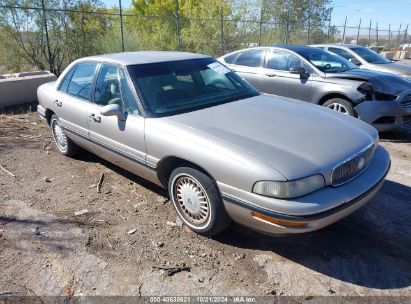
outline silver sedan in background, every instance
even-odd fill
[[[339,112],[356,117],[372,125],[380,131],[386,131],[398,129],[403,123],[403,116],[411,115],[411,82],[395,75],[362,69],[341,57],[317,48],[306,46],[290,46],[266,47],[260,47],[241,50],[223,56],[218,59],[238,73],[254,86],[261,92],[293,98],[324,106]]]
[[[383,72],[388,72],[402,77],[411,80],[411,65],[400,64],[390,60],[382,56],[369,48],[357,45],[349,44],[318,44],[316,45],[311,45],[314,47],[320,48],[325,50],[336,54],[348,60],[359,67],[365,69],[373,70]]]
[[[72,156],[82,147],[150,181],[168,189],[171,200],[178,215],[188,227],[201,234],[214,235],[225,229],[232,220],[253,229],[273,234],[304,233],[324,227],[348,215],[366,203],[380,188],[389,169],[390,158],[386,150],[379,145],[377,131],[369,125],[348,116],[303,102],[280,97],[262,95],[235,73],[211,57],[197,54],[172,52],[138,52],[106,55],[84,58],[73,62],[55,82],[40,86],[38,90],[38,113],[50,127],[55,143],[62,154]]]

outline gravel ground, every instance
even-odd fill
[[[411,296],[411,126],[399,132],[382,135],[381,144],[389,150],[392,158],[392,168],[382,189],[370,203],[349,217],[325,229],[304,235],[276,238],[264,236],[234,225],[218,237],[209,238],[198,235],[183,227],[172,226],[176,217],[165,191],[109,163],[86,152],[73,159],[62,156],[51,141],[48,128],[43,126],[35,113],[20,115],[0,115],[0,165],[15,177],[0,169],[0,292],[16,291],[20,295],[186,295],[354,295],[388,295]],[[182,271],[171,275],[162,268],[175,267]],[[100,193],[95,189],[103,172],[104,176]],[[87,213],[76,216],[75,212],[85,209]]]

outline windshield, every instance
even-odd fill
[[[128,66],[129,73],[146,107],[152,116],[159,117],[182,113],[254,96],[259,94],[253,87],[236,74],[212,58],[157,63]]]
[[[367,48],[363,47],[356,47],[350,49],[362,58],[369,63],[376,64],[382,64],[391,63],[391,61],[383,57],[377,53]]]
[[[310,62],[316,67],[323,72],[331,73],[336,72],[341,72],[356,68],[358,67],[345,59],[339,56],[325,51],[321,49],[315,48],[310,49],[306,49],[295,51],[300,55]]]

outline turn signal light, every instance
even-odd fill
[[[299,222],[284,220],[279,219],[266,216],[256,212],[251,212],[252,217],[261,220],[274,224],[287,227],[298,227],[303,228],[301,227],[305,227],[309,224],[306,222]]]

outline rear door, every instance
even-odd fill
[[[83,138],[88,138],[88,110],[90,106],[91,94],[96,70],[97,70],[98,63],[94,62],[80,62],[68,72],[58,88],[57,96],[53,103],[53,110],[59,118],[62,125],[66,130],[74,134]]]
[[[145,164],[145,159],[146,153],[144,135],[144,127],[145,119],[140,114],[137,106],[135,97],[122,66],[108,64],[102,63],[100,68],[96,82],[91,106],[88,112],[88,120],[91,140],[95,143],[95,152],[112,161],[122,166],[128,165],[124,160],[131,160],[136,161],[141,164]],[[119,104],[127,117],[126,120],[120,120],[115,116],[104,116],[100,114],[101,108],[110,104]]]
[[[252,49],[241,52],[233,61],[229,66],[247,81],[254,86],[257,90],[262,91],[261,80],[264,72],[263,65],[266,49]]]
[[[312,84],[310,80],[311,68],[307,65],[299,58],[288,51],[275,49],[267,52],[263,75],[266,76],[262,78],[261,83],[262,91],[268,93],[308,101],[311,99],[311,86]],[[304,67],[308,73],[308,77],[303,77],[298,74],[292,74],[289,70],[293,67]]]

